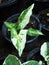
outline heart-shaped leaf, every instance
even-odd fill
[[[25,28],[28,23],[29,23],[30,17],[32,14],[32,10],[34,6],[34,4],[32,4],[32,5],[23,11],[20,15],[18,19],[18,29],[22,29]]]
[[[21,30],[18,35],[15,29],[12,29],[11,32],[11,40],[16,49],[18,50],[19,56],[21,56],[24,48],[25,46],[26,40],[27,30]]]
[[[21,62],[20,61],[16,56],[12,55],[8,55],[3,64],[4,65],[21,65]]]

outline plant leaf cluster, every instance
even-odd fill
[[[17,49],[19,56],[21,56],[24,49],[25,48],[26,38],[27,35],[34,36],[43,35],[41,32],[41,31],[31,28],[27,29],[24,28],[28,25],[26,24],[29,24],[30,17],[32,14],[32,9],[34,8],[34,4],[32,4],[32,5],[28,7],[28,8],[23,11],[22,12],[18,18],[17,25],[16,23],[8,22],[4,22],[5,25],[8,29],[10,31],[12,44],[13,44],[16,49]],[[19,32],[18,33],[18,31],[19,31]]]

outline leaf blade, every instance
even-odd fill
[[[39,65],[38,62],[39,61],[30,60],[32,61],[28,61],[22,64],[23,65]]]
[[[43,35],[43,33],[39,30],[31,28],[29,28],[28,31],[28,35],[33,36]]]
[[[16,24],[11,22],[7,22],[5,21],[4,23],[6,27],[10,30],[13,28],[15,28],[16,30],[17,25]]]
[[[46,62],[49,56],[49,42],[43,42],[45,43],[41,46],[40,53],[43,57],[44,57],[44,58]]]
[[[16,56],[12,55],[8,55],[4,61],[3,65],[21,65],[21,62],[20,61]]]
[[[21,56],[25,46],[26,40],[27,30],[22,30],[18,33],[20,34],[16,34],[16,31],[14,30],[15,31],[14,34],[12,30],[11,33],[11,40],[13,45],[14,45],[18,52],[19,56]],[[23,45],[23,46],[22,47],[22,45]]]
[[[29,23],[30,17],[32,14],[32,10],[34,6],[34,4],[33,4],[21,13],[18,19],[18,30],[20,28],[21,29],[25,28],[25,26]]]

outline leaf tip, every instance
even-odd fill
[[[31,5],[32,9],[34,8],[34,3]]]
[[[44,36],[44,33],[40,31],[42,36],[43,34]]]

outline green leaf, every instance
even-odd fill
[[[25,48],[26,40],[27,30],[21,30],[19,34],[19,38],[21,38],[21,41],[19,42],[20,46],[19,44],[19,50],[18,48],[19,52],[19,55],[20,57],[22,53],[24,48]]]
[[[20,61],[16,56],[12,55],[8,55],[3,64],[4,65],[45,65],[42,61],[38,62],[39,61],[31,60],[26,62],[22,64],[21,63]]]
[[[32,61],[28,61],[22,64],[23,65],[39,65],[37,61],[31,60]]]
[[[41,46],[40,53],[44,58],[46,62],[47,61],[49,56],[49,42],[46,42]]]
[[[12,55],[8,55],[3,64],[4,65],[21,65],[20,59],[19,61],[18,58],[16,56]]]
[[[18,29],[22,29],[26,27],[25,26],[29,23],[30,17],[32,14],[32,10],[34,6],[34,4],[32,4],[32,5],[23,11],[20,15],[18,19]]]
[[[11,40],[13,44],[18,51],[19,56],[21,56],[24,48],[25,46],[26,40],[27,30],[21,30],[18,35],[15,29],[12,29],[11,32]]]
[[[23,65],[44,65],[41,60],[40,62],[33,60],[30,61],[28,61],[22,64]]]
[[[10,30],[13,28],[16,28],[18,26],[14,23],[8,22],[4,22],[5,26]]]
[[[28,33],[27,34],[31,36],[35,36],[42,35],[44,34],[39,30],[35,30],[37,29],[30,28],[29,30],[28,28]]]

